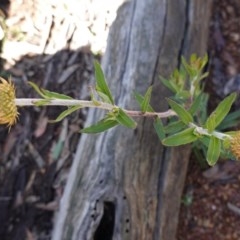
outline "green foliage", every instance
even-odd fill
[[[147,110],[145,112],[147,111],[148,112],[154,112],[153,108],[150,106],[150,98],[148,101],[148,106],[143,109],[144,101],[144,99],[147,97],[142,96],[142,95],[136,92],[134,94],[135,98],[138,103],[140,107],[142,112],[144,112],[143,110]],[[145,96],[148,94],[146,92]]]
[[[152,86],[150,86],[147,91],[143,98],[143,99],[140,106],[141,106],[141,111],[144,113],[148,110],[150,106],[150,102],[152,91]]]
[[[49,100],[54,99],[56,99],[69,100],[74,99],[69,96],[62,94],[61,94],[40,88],[34,83],[29,81],[28,84],[32,87],[33,87],[36,92],[42,97],[45,99]]]
[[[183,145],[194,142],[195,141],[199,138],[198,137],[194,132],[194,128],[188,128],[180,132],[174,134],[164,139],[163,139],[162,143],[167,146],[178,146]]]
[[[209,165],[211,166],[215,165],[215,164],[217,161],[220,155],[221,149],[221,143],[220,139],[217,138],[213,136],[211,136],[210,139],[209,146],[208,144],[207,156],[207,160]]]
[[[95,124],[89,127],[85,128],[80,131],[82,133],[95,133],[93,134],[103,132],[118,125],[119,124],[118,121],[106,117]]]
[[[122,125],[128,128],[135,128],[137,125],[135,121],[129,116],[120,108],[119,109],[118,114],[116,116],[116,118],[115,116],[117,122]]]
[[[81,130],[81,133],[99,133],[119,125],[132,129],[136,127],[137,123],[133,120],[132,116],[149,117],[153,118],[153,126],[162,144],[172,147],[192,143],[193,151],[199,159],[205,159],[210,166],[214,165],[220,157],[239,158],[231,149],[232,140],[236,136],[236,132],[224,132],[225,129],[235,126],[240,121],[240,110],[229,114],[232,106],[237,97],[236,93],[232,93],[219,103],[215,110],[208,116],[207,109],[209,96],[203,92],[203,84],[200,82],[209,74],[203,72],[208,60],[207,54],[201,58],[193,53],[188,62],[183,56],[180,68],[173,71],[169,79],[160,77],[161,81],[174,95],[166,100],[169,106],[172,111],[165,112],[165,114],[155,112],[151,105],[152,85],[148,88],[145,94],[141,94],[136,92],[134,94],[136,100],[139,105],[141,111],[128,111],[115,105],[112,94],[108,86],[103,72],[99,63],[94,61],[96,84],[96,88],[91,90],[91,99],[87,106],[92,107],[99,108],[107,110],[105,117],[94,124]],[[30,82],[30,84],[43,99],[37,101],[36,105],[40,106],[49,104],[52,99],[72,100],[71,97],[39,88],[36,84]],[[84,106],[84,101],[82,105],[69,106],[67,110],[63,111],[53,122],[61,121],[65,117]],[[163,124],[161,117],[167,117],[168,121]]]
[[[167,99],[168,103],[172,109],[173,110],[177,113],[178,117],[182,120],[181,121],[187,125],[188,124],[191,122],[193,122],[193,118],[192,116],[184,107],[170,99]]]
[[[77,110],[83,107],[79,106],[73,106],[71,107],[70,107],[66,110],[61,113],[55,120],[51,120],[48,122],[54,123],[62,121],[63,119]]]
[[[160,140],[162,141],[166,136],[163,124],[160,118],[158,117],[154,120],[153,125],[155,130]]]
[[[236,93],[233,93],[227,97],[221,102],[219,104],[215,110],[213,112],[208,118],[206,122],[205,127],[209,130],[207,131],[212,132],[223,120],[229,112],[231,107],[233,103],[236,99]]]
[[[104,74],[100,65],[96,60],[94,63],[95,72],[96,86],[96,90],[98,93],[101,99],[105,102],[109,103],[114,104],[114,101],[112,95],[108,86],[106,82]]]

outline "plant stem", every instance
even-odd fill
[[[116,108],[118,108],[118,106],[98,101],[77,100],[73,99],[53,99],[23,98],[16,98],[14,103],[18,106],[37,106],[41,101],[46,100],[46,103],[43,103],[43,106],[77,106],[79,105],[83,107],[92,108],[96,108],[111,111]],[[173,110],[168,110],[164,112],[146,112],[144,113],[140,111],[135,111],[123,109],[123,111],[130,116],[135,117],[153,117],[166,118],[171,116],[175,116],[176,114]]]
[[[213,136],[221,140],[223,140],[227,138],[231,139],[232,137],[230,135],[226,134],[216,131],[214,131],[210,133],[209,132],[207,129],[200,127],[193,123],[190,123],[189,125],[190,127],[194,127],[196,132],[200,134],[201,135],[209,136]]]

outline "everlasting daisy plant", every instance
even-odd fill
[[[5,79],[1,78],[0,79],[0,124],[7,124],[9,127],[15,124],[17,120],[18,114],[17,107],[15,103],[15,88],[11,81],[12,80],[6,81]]]
[[[94,63],[95,71],[96,87],[90,91],[91,100],[87,101],[74,99],[66,95],[39,88],[35,83],[28,82],[42,98],[16,98],[15,93],[15,88],[11,80],[8,81],[0,77],[0,124],[4,124],[10,127],[16,123],[19,115],[17,108],[21,106],[65,106],[68,108],[60,114],[56,119],[49,122],[56,122],[60,121],[67,116],[77,110],[84,107],[93,108],[98,108],[106,111],[105,117],[93,125],[83,129],[79,132],[86,133],[100,133],[116,126],[120,125],[130,128],[136,128],[137,124],[134,118],[139,117],[144,117],[151,118],[153,122],[153,126],[162,144],[166,146],[177,146],[191,143],[194,151],[196,155],[206,159],[209,165],[214,165],[220,157],[235,159],[240,159],[240,131],[232,132],[224,132],[225,128],[230,128],[237,124],[240,118],[240,110],[229,114],[232,105],[236,99],[236,93],[231,94],[224,99],[208,117],[207,110],[208,95],[204,93],[201,82],[209,73],[202,73],[207,61],[207,56],[200,58],[193,53],[188,64],[183,57],[181,67],[175,70],[169,79],[161,78],[162,83],[173,92],[173,96],[167,99],[169,110],[164,112],[155,112],[153,108],[150,104],[151,100],[152,87],[151,85],[144,95],[135,92],[135,98],[139,105],[140,110],[129,110],[121,108],[114,103],[114,99],[105,79],[103,72],[100,66],[97,62]],[[162,118],[168,118],[167,124],[163,125]]]

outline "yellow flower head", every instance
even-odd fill
[[[11,126],[16,123],[16,122],[18,115],[17,107],[15,103],[15,90],[14,86],[10,80],[9,82],[4,79],[0,77],[0,124],[8,124],[8,126]]]
[[[230,146],[232,154],[238,159],[240,159],[240,131],[238,131],[232,138],[230,142]]]

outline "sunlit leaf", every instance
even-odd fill
[[[78,105],[78,106],[69,107],[68,109],[64,111],[54,120],[49,120],[50,123],[54,123],[58,122],[62,120],[69,115],[77,110],[81,108],[82,107]]]
[[[194,128],[188,128],[180,132],[170,136],[162,140],[163,145],[170,146],[177,146],[187,144],[196,141],[198,138],[199,137],[194,134]]]
[[[83,133],[87,133],[91,134],[103,132],[118,125],[119,124],[118,121],[111,119],[105,118],[101,120],[97,123],[89,127],[87,127],[81,130],[80,132]]]
[[[114,104],[114,101],[112,95],[108,86],[106,82],[104,74],[100,65],[97,61],[94,61],[95,74],[96,82],[96,90],[99,92],[101,92],[107,96],[108,96],[109,100],[110,100],[111,104]]]
[[[212,137],[211,135],[210,140],[207,152],[207,161],[210,166],[216,165],[215,164],[217,161],[220,155],[221,149],[221,143],[220,139],[217,138],[213,136]]]
[[[209,130],[207,131],[212,132],[223,120],[229,112],[233,103],[235,100],[237,95],[235,94],[237,93],[232,93],[222,101],[221,101],[217,107],[211,114],[208,118],[206,122],[205,127]]]
[[[191,122],[193,122],[193,118],[190,113],[181,106],[181,105],[170,99],[167,99],[168,103],[172,109],[172,110],[176,112],[178,116],[182,121],[183,123],[188,124]]]
[[[119,107],[119,111],[117,116],[116,117],[116,121],[120,124],[126,127],[131,128],[135,128],[137,125],[137,123],[129,116],[120,108]]]

